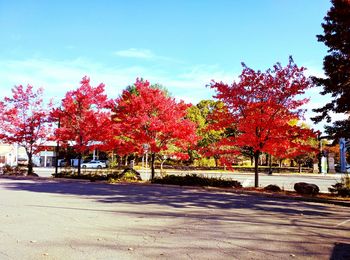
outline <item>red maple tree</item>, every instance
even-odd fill
[[[301,164],[306,162],[308,160],[316,159],[316,155],[319,151],[319,144],[317,139],[318,133],[302,124],[298,125],[291,124],[288,130],[288,138],[285,139],[283,144],[276,146],[274,150],[271,154],[277,157],[282,158],[288,158],[294,160],[298,163],[299,173],[301,173]]]
[[[3,101],[0,102],[1,113],[0,114],[0,139],[6,143],[11,144],[17,144],[25,149],[28,159],[28,175],[33,175],[33,155],[37,153],[41,150],[43,144],[48,140],[48,136],[50,136],[51,127],[49,123],[49,111],[51,104],[45,105],[42,98],[43,91],[42,87],[35,92],[30,84],[25,88],[21,85],[13,87],[12,92],[12,97],[5,97]]]
[[[125,147],[128,147],[130,153],[134,152],[139,154],[143,154],[143,148],[146,143],[149,148],[148,151],[151,155],[151,178],[154,178],[155,170],[154,168],[155,156],[161,152],[168,150],[170,146],[180,148],[186,150],[189,145],[195,143],[196,137],[194,123],[186,118],[188,105],[183,102],[176,102],[174,98],[169,97],[164,90],[150,85],[149,82],[137,79],[135,85],[123,91],[122,95],[116,100],[112,109],[113,115],[114,123],[118,125],[119,133],[121,133],[120,139],[122,139]],[[180,155],[179,151],[175,151],[176,155]]]
[[[254,70],[243,64],[243,69],[239,83],[235,82],[230,85],[219,82],[212,82],[211,87],[215,89],[217,93],[215,97],[223,102],[228,108],[223,116],[218,115],[218,120],[221,125],[225,127],[234,127],[238,133],[227,140],[239,147],[251,147],[254,153],[255,165],[255,187],[258,187],[258,158],[262,152],[273,154],[277,146],[289,145],[295,138],[292,133],[296,132],[295,131],[289,121],[294,120],[302,117],[302,110],[299,108],[309,100],[305,99],[297,99],[298,95],[303,94],[306,89],[312,86],[311,82],[304,74],[305,68],[297,66],[291,57],[287,66],[283,67],[278,63],[264,72]],[[232,120],[219,120],[228,117]]]
[[[110,102],[104,92],[104,84],[100,84],[96,87],[90,86],[90,80],[86,75],[81,81],[81,86],[75,90],[67,92],[64,99],[62,101],[61,107],[53,110],[52,117],[60,121],[60,127],[55,130],[55,139],[73,147],[78,154],[78,175],[80,175],[80,169],[82,154],[87,150],[91,151],[97,148],[106,148],[106,142],[111,136],[111,115],[110,110],[106,108]]]

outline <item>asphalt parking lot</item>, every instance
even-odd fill
[[[113,185],[72,180],[9,178],[0,178],[0,259],[339,259],[350,254],[350,207],[257,196],[251,195],[209,191],[190,188],[178,188],[155,185],[121,184]]]

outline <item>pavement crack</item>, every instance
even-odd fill
[[[213,240],[217,241],[217,246],[218,248],[223,250],[223,253],[228,254],[224,251],[226,250],[220,246],[219,243],[229,244],[230,245],[235,247],[242,248],[249,251],[254,251],[258,251],[266,255],[273,256],[274,256],[273,254],[263,251],[265,250],[256,249],[256,248],[253,250],[251,248],[243,246],[241,246],[229,241],[220,240],[216,239]]]
[[[80,252],[84,254],[85,254],[87,253],[83,250],[79,249],[75,247],[71,244],[69,244],[69,247],[73,250]]]
[[[0,255],[2,255],[8,257],[9,257],[9,255],[1,251],[0,250]]]

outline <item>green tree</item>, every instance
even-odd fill
[[[317,86],[323,86],[322,95],[331,94],[333,99],[322,107],[314,110],[320,114],[312,119],[317,123],[325,119],[330,123],[331,119],[330,112],[343,113],[349,113],[350,109],[350,1],[346,0],[332,0],[332,6],[325,17],[322,26],[324,30],[324,35],[317,35],[318,41],[322,42],[329,48],[327,57],[325,56],[323,66],[326,77],[324,78],[320,78],[314,77],[313,80]],[[326,126],[326,132],[334,138],[341,137],[345,137],[350,138],[350,115],[347,119],[334,122],[332,126]]]
[[[188,111],[187,117],[198,126],[196,130],[199,139],[196,146],[196,150],[189,150],[189,154],[191,159],[198,159],[203,156],[206,157],[213,157],[215,160],[215,165],[218,166],[218,162],[221,157],[226,153],[222,147],[217,144],[226,136],[231,135],[234,131],[228,128],[217,127],[216,122],[215,114],[220,111],[224,108],[224,104],[220,101],[208,100],[201,100],[196,106],[190,107]]]

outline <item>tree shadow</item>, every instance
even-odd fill
[[[34,181],[22,179],[12,179],[17,181],[3,182],[0,185],[7,189],[14,190],[22,190],[34,192],[84,196],[102,203],[128,203],[137,205],[148,204],[153,204],[172,207],[173,208],[190,208],[192,207],[210,209],[251,209],[266,212],[285,214],[289,215],[326,216],[332,214],[324,205],[320,204],[297,201],[290,199],[284,199],[255,195],[220,192],[206,191],[200,188],[189,188],[155,185],[121,184],[91,183],[86,181],[45,179],[37,179]]]
[[[342,243],[336,243],[333,249],[332,254],[330,258],[330,260],[343,260],[350,259],[350,244]]]
[[[85,213],[79,215],[88,215],[90,211],[95,216],[94,212],[112,214],[116,219],[120,216],[125,217],[130,221],[129,225],[122,225],[108,226],[108,232],[116,232],[127,235],[132,231],[133,237],[157,236],[165,246],[170,240],[173,244],[159,249],[159,254],[169,249],[174,245],[171,237],[175,235],[185,241],[203,241],[192,246],[195,251],[200,247],[201,251],[209,254],[218,249],[219,244],[224,248],[228,255],[221,254],[221,258],[236,256],[240,259],[245,257],[244,253],[256,251],[270,259],[280,259],[292,255],[301,256],[306,259],[309,257],[328,258],[333,248],[332,259],[348,259],[336,257],[343,256],[350,244],[344,244],[347,240],[346,235],[349,229],[344,225],[334,225],[347,218],[346,212],[350,212],[349,208],[340,209],[321,204],[255,195],[213,191],[209,191],[199,188],[189,188],[155,185],[125,184],[109,184],[67,179],[14,179],[2,181],[0,177],[0,188],[15,191],[26,191],[47,194],[56,194],[73,196],[103,204],[103,207],[69,204],[58,205],[45,203],[26,205],[32,207],[72,211],[74,215],[80,211]],[[183,256],[192,250],[189,244],[183,251]],[[151,244],[152,253],[157,245]],[[140,243],[145,250],[148,245]],[[176,248],[176,255],[179,255],[179,248]],[[340,243],[332,247],[335,241]],[[97,243],[96,248],[101,247]],[[241,256],[236,254],[242,252]]]

